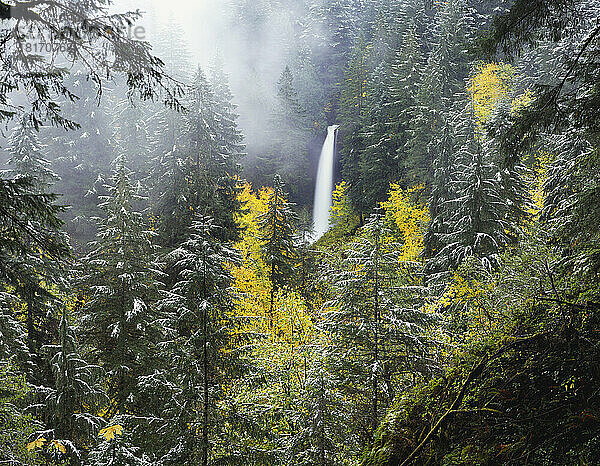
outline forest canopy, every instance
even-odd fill
[[[133,0],[0,0],[0,464],[73,466],[144,465],[344,465],[365,466],[538,464],[543,465],[600,464],[600,423],[600,6],[596,0],[184,0],[140,2]],[[326,233],[315,232],[316,218],[329,221]]]

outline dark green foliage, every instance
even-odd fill
[[[226,266],[239,260],[236,252],[219,242],[217,230],[211,218],[199,217],[194,221],[190,238],[178,249],[169,254],[166,260],[178,274],[178,280],[173,288],[159,304],[160,308],[168,314],[167,325],[168,341],[163,345],[169,360],[171,393],[166,401],[163,415],[165,422],[161,432],[169,438],[162,461],[166,464],[211,464],[215,461],[212,449],[216,439],[222,435],[224,430],[218,404],[224,398],[223,385],[241,368],[239,352],[228,351],[229,330],[234,323],[230,317],[232,303],[231,278]]]
[[[429,186],[433,176],[433,162],[438,152],[439,139],[443,136],[447,118],[455,95],[462,92],[464,88],[464,81],[469,71],[469,62],[464,45],[470,32],[465,15],[466,3],[461,0],[452,0],[445,3],[435,17],[435,27],[432,39],[432,49],[427,61],[418,90],[415,104],[410,110],[410,138],[406,146],[405,164],[409,180]]]
[[[344,414],[348,406],[337,387],[334,375],[325,368],[327,358],[327,354],[317,354],[318,359],[313,360],[305,381],[304,387],[295,403],[295,411],[288,416],[297,427],[295,434],[289,440],[287,451],[287,463],[292,462],[299,465],[313,465],[326,466],[339,464],[343,456],[340,451],[340,444],[348,440],[344,433]]]
[[[574,24],[578,24],[582,20],[575,12],[574,6],[583,3],[579,0],[517,0],[505,14],[496,16],[486,36],[481,37],[480,42],[481,51],[491,57],[495,56],[498,49],[509,57],[520,54],[526,45],[535,45],[538,41],[548,38],[556,41],[562,37],[565,29]]]
[[[595,416],[599,401],[594,394],[598,379],[594,361],[597,356],[597,341],[589,330],[570,333],[561,332],[514,344],[500,356],[490,360],[468,385],[464,400],[445,420],[440,428],[441,432],[430,441],[409,464],[445,463],[498,465],[521,461],[523,457],[536,464],[562,464],[580,460],[594,462],[599,453],[596,446],[599,433]],[[423,432],[428,432],[450,406],[467,380],[470,368],[477,368],[478,360],[473,356],[456,370],[449,373],[446,380],[442,379],[409,394],[414,401],[402,401],[397,406],[398,414],[383,425],[372,453],[366,456],[363,465],[390,465],[401,464],[419,444]]]
[[[369,48],[365,38],[362,34],[357,41],[345,71],[340,98],[340,113],[339,117],[341,138],[340,145],[340,162],[342,169],[342,177],[349,182],[349,195],[352,203],[359,214],[362,223],[364,215],[368,210],[365,200],[365,191],[364,180],[361,176],[360,157],[361,151],[365,148],[360,131],[363,118],[368,114],[366,87],[369,74]]]
[[[506,15],[497,17],[487,36],[481,39],[481,48],[489,57],[499,50],[511,56],[521,53],[526,46],[539,44],[551,46],[552,59],[546,58],[549,68],[535,76],[534,82],[536,93],[535,101],[523,111],[521,117],[502,136],[503,143],[514,156],[535,143],[539,135],[545,131],[562,132],[570,127],[583,128],[591,137],[597,137],[600,126],[599,120],[598,73],[597,61],[600,50],[600,27],[596,21],[598,13],[593,3],[577,0],[561,0],[554,2],[539,0],[533,2],[517,1]]]
[[[12,360],[26,367],[30,356],[27,345],[27,334],[24,327],[17,319],[13,307],[18,306],[18,297],[7,293],[2,293],[0,296],[0,361]]]
[[[373,214],[363,228],[360,236],[355,239],[342,254],[340,263],[333,268],[327,277],[331,287],[332,302],[327,304],[332,310],[328,312],[323,325],[332,337],[330,363],[335,374],[337,387],[348,399],[345,431],[349,437],[350,450],[359,449],[370,440],[384,414],[394,398],[404,371],[418,370],[422,348],[419,334],[427,319],[413,307],[418,297],[417,288],[413,273],[418,272],[418,264],[399,264],[397,250],[393,243],[385,241],[387,231],[381,214]]]
[[[50,50],[63,52],[67,63],[78,63],[87,71],[90,80],[99,85],[114,75],[124,75],[129,90],[146,100],[164,97],[165,103],[177,107],[180,88],[162,72],[162,62],[151,54],[151,46],[146,42],[135,40],[126,34],[128,25],[140,18],[141,13],[137,12],[125,14],[106,14],[106,1],[95,0],[76,5],[64,0],[59,1],[21,2],[16,6],[10,6],[4,2],[0,2],[0,7],[5,13],[0,18],[4,27],[1,34],[0,46],[1,68],[4,77],[0,90],[0,123],[12,119],[19,111],[19,102],[14,102],[14,92],[28,93],[27,106],[32,123],[36,129],[45,122],[67,129],[75,129],[79,124],[61,112],[61,102],[65,100],[73,102],[78,98],[65,80],[69,73],[69,69],[56,60],[39,52],[28,40],[36,40],[48,45]],[[9,17],[17,20],[9,23]],[[105,34],[108,29],[112,34]]]
[[[452,122],[448,122],[441,129],[442,133],[437,148],[438,152],[433,164],[433,174],[429,204],[430,216],[430,222],[424,237],[424,248],[423,255],[425,259],[431,259],[437,256],[443,247],[442,235],[449,233],[448,214],[449,205],[452,198],[450,184],[452,180],[452,163],[455,150],[454,130],[451,126]],[[445,270],[437,268],[433,261],[428,261],[425,267],[426,274],[430,275],[435,270]]]
[[[24,409],[25,399],[32,389],[26,381],[24,376],[11,364],[2,359],[0,363],[0,461],[9,464],[18,464],[39,465],[43,464],[38,455],[26,452],[26,444],[35,438],[34,435],[39,425]]]
[[[177,247],[186,237],[194,214],[210,215],[216,219],[223,228],[219,233],[224,240],[236,239],[238,235],[237,227],[234,221],[234,214],[239,208],[236,198],[238,192],[237,179],[239,172],[239,161],[242,155],[242,139],[236,125],[236,117],[226,81],[219,70],[215,70],[217,83],[214,90],[202,71],[198,67],[186,102],[187,112],[172,146],[164,148],[169,151],[155,158],[154,178],[155,204],[154,209],[159,237],[163,245],[169,248]]]
[[[598,9],[586,2],[573,0],[563,0],[555,2],[515,2],[509,13],[496,19],[487,36],[482,42],[485,51],[492,53],[499,49],[510,55],[518,54],[528,45],[544,44],[538,55],[541,65],[533,80],[536,90],[534,102],[524,109],[512,124],[499,131],[496,137],[502,150],[506,155],[504,165],[510,169],[521,162],[527,152],[535,149],[543,140],[545,133],[554,134],[550,150],[557,150],[546,187],[547,197],[544,214],[547,224],[555,233],[555,238],[563,244],[566,258],[579,270],[594,273],[598,270],[596,225],[598,216],[596,197],[597,185],[595,165],[599,130],[598,57],[600,50],[600,28],[597,23]]]
[[[41,394],[44,405],[42,416],[50,430],[42,434],[47,435],[51,432],[55,440],[60,441],[67,450],[66,455],[77,465],[81,460],[85,449],[104,423],[101,417],[94,414],[107,404],[108,399],[100,385],[101,368],[97,366],[91,366],[83,359],[77,346],[75,333],[68,321],[70,317],[67,312],[67,308],[64,304],[61,315],[59,331],[59,345],[46,347],[48,351],[52,356],[50,361],[55,381],[54,387],[44,389]],[[81,308],[82,302],[77,301],[77,307]]]
[[[284,185],[280,177],[277,174],[273,180],[273,191],[269,200],[268,211],[258,219],[261,235],[262,247],[266,263],[270,270],[270,279],[272,286],[271,301],[273,306],[273,295],[276,290],[293,283],[294,269],[297,262],[296,237],[297,216],[292,209],[292,205],[287,199],[287,194],[283,191]]]
[[[26,177],[19,177],[14,179],[0,179],[0,279],[13,286],[20,287],[34,274],[30,265],[23,263],[27,260],[33,260],[41,252],[43,257],[37,260],[60,260],[69,254],[69,249],[64,241],[64,237],[57,232],[63,223],[56,216],[64,209],[54,204],[57,195],[49,194],[34,194],[33,189],[33,179]]]
[[[498,169],[494,164],[489,153],[485,151],[470,116],[471,106],[467,106],[461,113],[458,120],[458,150],[453,159],[454,176],[450,183],[451,196],[446,211],[448,225],[445,232],[440,234],[439,238],[444,246],[436,257],[446,261],[451,269],[455,268],[467,257],[476,256],[486,268],[498,267],[498,258],[502,249],[509,241],[507,234],[510,228],[509,220],[504,213],[505,201],[500,191],[500,184],[498,178]]]
[[[62,223],[57,216],[64,209],[54,204],[56,195],[39,193],[34,179],[27,177],[18,177],[13,179],[0,179],[0,283],[5,287],[11,287],[15,298],[26,306],[19,308],[20,317],[25,321],[27,334],[27,345],[36,369],[29,375],[38,383],[48,382],[51,377],[48,365],[41,354],[42,347],[52,342],[56,332],[56,318],[52,313],[50,303],[55,299],[50,290],[52,286],[64,285],[64,262],[71,254],[64,234],[60,230]]]
[[[148,362],[153,358],[153,349],[158,337],[153,302],[157,296],[159,274],[154,264],[152,237],[155,235],[146,228],[143,213],[135,210],[134,203],[140,199],[132,183],[123,157],[117,160],[107,195],[100,206],[106,217],[98,219],[98,230],[97,239],[91,246],[91,251],[82,261],[83,275],[80,282],[87,301],[82,312],[81,325],[84,341],[92,347],[92,359],[105,369],[108,379],[108,392],[111,399],[111,411],[125,412],[142,410],[143,400],[136,398],[138,380],[148,369]]]
[[[415,105],[420,77],[419,70],[423,65],[420,53],[420,43],[413,24],[407,28],[402,37],[402,44],[391,63],[383,62],[372,72],[367,85],[367,90],[369,113],[364,122],[363,137],[365,148],[361,155],[360,171],[365,189],[365,202],[370,209],[386,199],[392,182],[409,179],[406,173],[407,162],[405,155],[412,115],[410,110]],[[414,177],[414,182],[423,182],[422,178]]]
[[[528,336],[519,336],[507,342],[471,351],[465,359],[446,372],[445,376],[406,394],[397,404],[392,415],[383,423],[372,451],[366,455],[362,465],[424,464],[431,462],[438,464],[484,464],[497,465],[522,462],[525,457],[534,464],[568,464],[573,461],[593,462],[598,457],[597,440],[600,433],[595,414],[600,403],[595,388],[598,383],[597,357],[599,343],[592,326],[597,325],[594,305],[565,304],[565,310],[591,317],[581,328],[553,323],[542,332]],[[409,462],[403,463],[440,420],[435,433]],[[536,313],[547,312],[547,303],[538,300]]]

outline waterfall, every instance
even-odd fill
[[[328,126],[328,134],[323,146],[320,158],[317,175],[315,191],[313,211],[313,220],[314,230],[313,239],[317,241],[329,228],[329,223],[330,211],[332,204],[333,180],[333,174],[334,160],[336,145],[336,137],[338,125]]]

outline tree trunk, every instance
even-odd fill
[[[376,232],[375,239],[374,278],[374,342],[373,365],[374,370],[372,384],[373,395],[372,416],[372,435],[378,427],[378,376],[379,352],[378,344],[380,319],[379,312],[379,286],[378,267],[379,245],[379,237]]]

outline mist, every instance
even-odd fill
[[[234,101],[237,106],[240,117],[239,123],[244,133],[251,157],[256,153],[266,150],[268,145],[265,139],[277,92],[277,83],[285,67],[297,67],[298,48],[309,46],[312,39],[305,26],[300,24],[300,17],[308,12],[302,1],[284,2],[269,2],[265,1],[249,2],[234,0],[175,0],[168,2],[154,0],[142,6],[134,0],[117,0],[113,6],[113,11],[140,10],[145,14],[137,24],[144,28],[146,40],[152,45],[157,56],[163,59],[173,52],[185,54],[189,61],[189,69],[182,76],[179,70],[166,70],[175,73],[178,79],[191,79],[197,65],[206,70],[216,58],[220,59],[229,77]],[[261,14],[251,19],[252,29],[242,24],[243,5],[254,2],[253,9]],[[310,96],[300,94],[300,99],[305,106],[311,104],[305,100]],[[165,43],[165,34],[168,30],[172,40]],[[314,31],[318,25],[311,25]]]

